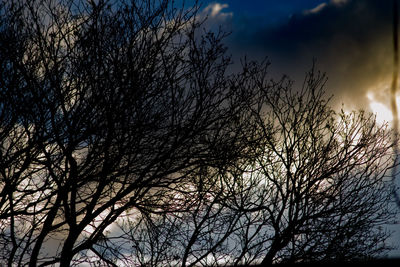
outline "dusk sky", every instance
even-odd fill
[[[271,76],[276,78],[285,74],[295,81],[297,86],[301,86],[305,72],[311,68],[313,60],[316,59],[316,68],[326,73],[329,79],[326,87],[327,95],[334,95],[332,105],[336,108],[341,108],[342,103],[347,111],[361,108],[371,111],[378,112],[378,120],[391,120],[391,114],[389,110],[389,91],[392,69],[392,1],[374,0],[307,0],[303,1],[293,0],[253,0],[249,1],[233,0],[205,1],[200,1],[202,14],[208,14],[207,27],[221,27],[232,34],[225,40],[235,61],[239,63],[239,58],[245,56],[252,59],[260,60],[267,58],[271,63],[270,70]]]

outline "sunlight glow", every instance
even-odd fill
[[[393,116],[391,111],[388,107],[381,103],[373,101],[372,103],[372,100],[370,104],[369,104],[371,109],[374,114],[376,114],[376,119],[379,124],[382,124],[386,122],[390,122],[393,120]]]
[[[369,106],[371,110],[376,116],[376,120],[378,124],[391,123],[393,120],[393,115],[391,110],[389,104],[384,104],[380,102],[375,100],[374,95],[372,92],[367,92],[367,97],[369,101]],[[400,101],[400,96],[397,96],[396,99],[397,106],[399,107]]]

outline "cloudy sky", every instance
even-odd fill
[[[241,57],[246,56],[252,59],[261,60],[267,57],[271,63],[270,70],[271,76],[277,78],[285,74],[289,76],[301,87],[305,72],[311,68],[314,59],[318,69],[327,73],[328,81],[326,88],[328,95],[333,95],[332,107],[339,109],[343,106],[346,111],[363,109],[377,113],[377,121],[391,121],[390,102],[390,86],[391,82],[393,53],[392,28],[392,1],[388,0],[252,0],[222,0],[214,1],[200,0],[202,13],[208,15],[207,27],[220,27],[232,33],[226,41],[234,60],[238,62]],[[400,225],[392,225],[388,228],[395,231],[391,241],[399,247],[388,255],[400,257]]]
[[[389,91],[392,69],[392,1],[386,0],[254,0],[247,1],[239,0],[224,0],[212,1],[205,0],[200,1],[203,14],[208,14],[208,25],[221,26],[232,33],[226,41],[235,61],[244,56],[254,59],[262,59],[267,57],[272,64],[270,68],[271,76],[278,77],[284,74],[289,76],[300,86],[306,71],[310,69],[315,58],[318,70],[326,72],[329,78],[326,89],[329,95],[334,94],[333,106],[340,108],[343,103],[346,110],[363,108],[372,111],[379,112],[378,117],[390,121],[391,117],[389,109]]]

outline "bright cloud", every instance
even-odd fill
[[[227,13],[223,12],[220,12],[224,9],[228,8],[229,6],[228,4],[212,3],[213,4],[209,4],[204,10],[208,15],[209,13],[212,18],[219,16],[222,17],[230,17],[234,14],[231,12]]]

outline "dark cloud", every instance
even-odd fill
[[[258,58],[268,56],[272,63],[271,69],[274,74],[287,74],[295,80],[301,79],[312,64],[313,59],[316,59],[318,69],[327,72],[329,79],[327,87],[328,92],[334,94],[336,102],[342,102],[350,108],[367,107],[367,91],[376,90],[376,97],[384,101],[385,92],[392,70],[392,41],[391,37],[392,23],[392,1],[372,0],[337,1],[319,5],[318,8],[294,15],[284,23],[272,26],[258,23],[256,19],[251,19],[236,21],[233,25],[233,33],[228,42],[236,55],[246,54],[253,58]]]

